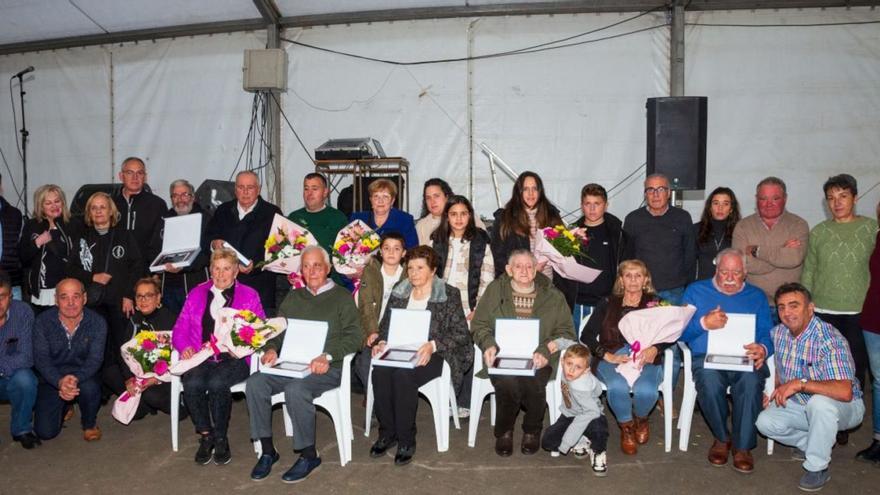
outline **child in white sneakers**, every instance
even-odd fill
[[[602,392],[601,383],[590,371],[590,350],[581,344],[574,344],[566,349],[562,367],[563,374],[561,382],[563,402],[560,406],[561,417],[544,432],[541,448],[553,452],[557,451],[565,455],[577,444],[583,435],[590,441],[590,447],[587,452],[590,457],[593,473],[598,476],[605,476],[607,472],[606,449],[608,434],[608,424],[599,398]]]

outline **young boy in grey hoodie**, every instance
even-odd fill
[[[561,417],[545,431],[542,440],[542,447],[546,450],[553,452],[557,451],[565,455],[577,444],[583,434],[590,442],[589,454],[594,475],[604,476],[607,472],[606,450],[608,434],[608,424],[599,398],[602,392],[601,382],[590,371],[590,350],[581,344],[573,344],[566,349],[562,364],[563,374],[561,382],[563,402],[560,406]]]

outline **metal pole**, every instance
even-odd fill
[[[672,17],[671,28],[670,53],[670,96],[685,96],[685,16],[684,7],[681,0],[677,0],[671,10]]]
[[[24,90],[23,81],[23,74],[19,73],[18,77],[20,90],[20,105],[22,122],[22,126],[20,131],[21,137],[22,164],[23,182],[23,197],[24,213],[26,217],[28,214],[28,184],[27,161],[27,144],[29,132],[27,131],[26,124],[24,97],[26,93]]]
[[[271,90],[275,97],[267,100],[269,111],[268,119],[269,129],[269,138],[271,158],[271,164],[269,168],[273,177],[273,186],[271,192],[272,200],[279,208],[283,208],[282,201],[282,178],[281,155],[281,114],[280,105],[282,96],[280,91]],[[281,27],[277,24],[269,24],[267,27],[267,48],[281,48]]]

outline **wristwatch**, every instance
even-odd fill
[[[799,379],[801,386],[800,391],[801,393],[805,392],[805,388],[808,381],[806,378],[800,378],[800,381]]]
[[[325,357],[328,362],[332,362],[333,360],[333,356],[329,354],[325,354]]]

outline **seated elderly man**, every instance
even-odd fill
[[[12,286],[10,278],[4,271],[0,271],[0,400],[9,401],[12,407],[10,428],[13,440],[18,442],[26,449],[31,449],[42,444],[33,431],[32,415],[37,392],[37,378],[31,369],[33,365],[33,335],[34,317],[33,312],[27,303],[12,299]]]
[[[745,282],[746,272],[743,252],[735,249],[725,249],[716,256],[716,275],[711,279],[696,282],[687,287],[682,302],[696,306],[697,311],[679,339],[689,346],[693,355],[692,369],[700,407],[714,437],[714,442],[708,454],[708,460],[712,465],[721,466],[727,463],[731,446],[733,446],[733,468],[739,472],[747,474],[754,470],[754,461],[750,451],[757,445],[755,421],[761,410],[762,393],[766,377],[770,374],[764,364],[765,359],[774,352],[769,332],[772,325],[765,295],[759,288]],[[754,361],[754,370],[749,372],[730,371],[704,368],[704,361],[707,350],[708,333],[726,326],[728,313],[754,314],[756,318],[755,342],[745,345],[746,354]],[[729,413],[727,395],[728,386],[732,397],[732,437],[727,424]]]
[[[362,340],[359,313],[349,292],[328,278],[332,266],[327,252],[319,246],[309,246],[302,252],[301,271],[306,286],[288,293],[280,307],[280,316],[299,319],[327,321],[328,331],[323,353],[311,361],[311,374],[302,379],[259,373],[252,375],[247,382],[247,402],[250,419],[251,437],[261,442],[262,454],[251,473],[252,480],[262,480],[270,474],[272,466],[281,458],[273,446],[271,419],[272,411],[271,396],[284,391],[286,405],[293,424],[294,451],[301,454],[300,459],[281,477],[285,483],[297,483],[305,478],[322,463],[315,447],[315,407],[312,401],[327,391],[340,386],[344,356],[359,349]],[[262,365],[271,366],[276,362],[286,334],[282,334],[266,343],[261,361]]]
[[[101,381],[99,373],[103,359],[107,328],[105,320],[92,310],[85,308],[86,296],[84,287],[80,281],[68,277],[57,284],[55,297],[56,307],[46,310],[37,317],[34,332],[34,356],[35,366],[40,376],[35,411],[35,432],[43,440],[54,438],[60,433],[66,409],[75,401],[80,407],[83,436],[86,441],[96,441],[101,439],[101,430],[96,426],[97,414],[101,404]]]
[[[795,456],[804,460],[803,467],[806,471],[799,482],[799,488],[805,491],[819,491],[830,479],[828,468],[837,432],[853,428],[861,423],[865,410],[862,393],[854,374],[855,364],[847,341],[837,329],[815,316],[811,293],[801,284],[791,283],[780,286],[775,293],[775,302],[782,322],[772,330],[772,338],[775,346],[776,386],[772,396],[765,399],[765,408],[757,418],[757,427],[762,434],[779,442],[796,448]]]
[[[496,392],[497,414],[494,433],[496,437],[495,452],[501,457],[511,456],[513,449],[513,430],[520,408],[525,410],[522,426],[523,434],[521,448],[522,454],[531,455],[538,451],[544,415],[546,397],[545,386],[556,372],[559,356],[557,339],[572,341],[576,339],[570,310],[562,293],[553,286],[550,279],[537,272],[537,261],[529,250],[519,249],[510,254],[505,273],[489,284],[476,309],[471,324],[474,341],[483,352],[486,366],[491,366],[499,349],[495,337],[495,325],[498,318],[540,319],[539,344],[533,354],[535,376],[508,376],[494,375],[490,377]],[[483,378],[489,376],[484,368],[478,375]]]

